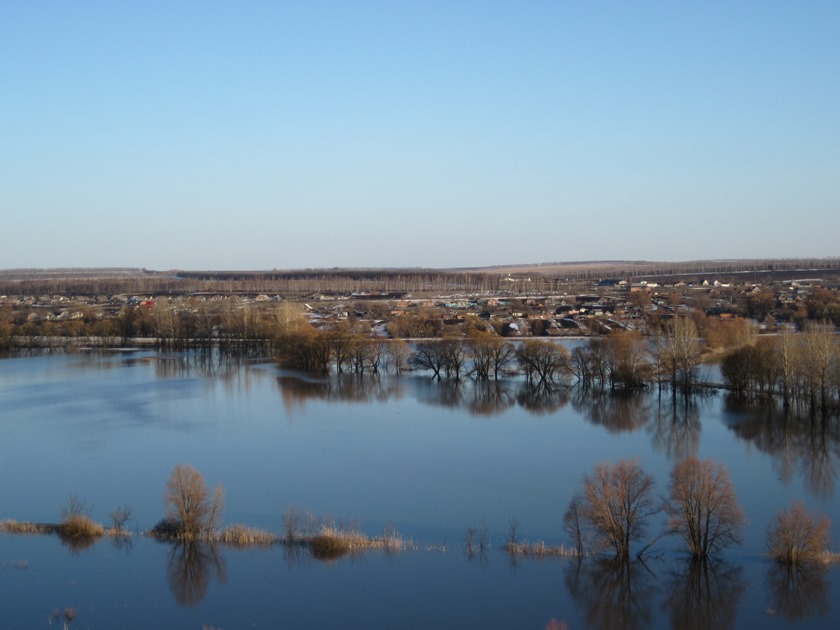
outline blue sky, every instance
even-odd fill
[[[93,2],[2,2],[0,12],[0,267],[139,266],[155,269],[258,269],[348,266],[440,267],[605,259],[687,260],[705,258],[840,256],[840,2],[521,2],[465,1],[301,2]]]

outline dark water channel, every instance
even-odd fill
[[[270,363],[227,359],[214,354],[125,353],[43,355],[0,359],[0,518],[55,523],[69,494],[91,502],[94,519],[105,523],[113,509],[127,503],[134,509],[133,529],[149,529],[164,515],[163,488],[175,464],[189,464],[227,491],[225,523],[241,522],[280,533],[283,512],[294,507],[357,524],[371,536],[391,525],[418,548],[392,555],[375,551],[325,562],[281,547],[243,550],[206,546],[178,547],[135,536],[125,545],[106,538],[87,548],[69,548],[54,536],[0,535],[0,628],[32,628],[65,622],[50,615],[71,606],[76,612],[70,628],[257,628],[296,627],[435,628],[545,628],[553,618],[573,628],[667,628],[840,627],[840,567],[788,573],[762,558],[765,530],[774,513],[797,499],[832,518],[832,540],[840,542],[840,510],[836,496],[840,438],[837,421],[785,418],[779,411],[739,408],[717,393],[678,401],[668,395],[600,396],[574,390],[534,392],[515,379],[486,385],[437,383],[421,376],[319,379],[281,371]],[[676,540],[662,539],[646,564],[617,565],[600,559],[512,559],[500,550],[511,517],[519,520],[522,538],[567,544],[562,516],[582,477],[597,463],[634,457],[656,480],[658,494],[665,494],[670,467],[688,454],[725,463],[750,523],[742,546],[728,550],[715,566],[693,566],[676,550]],[[489,551],[469,557],[463,552],[465,529],[486,525],[491,543]]]

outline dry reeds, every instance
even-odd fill
[[[321,559],[334,559],[349,553],[357,553],[365,550],[378,549],[390,552],[402,551],[408,547],[410,543],[398,535],[392,530],[386,530],[382,537],[369,537],[356,530],[346,530],[329,526],[324,526],[320,533],[310,538],[306,543],[315,557]]]
[[[16,521],[11,519],[0,521],[0,532],[11,534],[46,534],[55,533],[57,526],[55,525]]]
[[[568,547],[563,545],[555,546],[546,545],[542,540],[534,542],[523,541],[506,544],[503,548],[508,554],[518,556],[525,556],[538,558],[551,557],[580,557],[580,553],[576,548]]]
[[[220,531],[217,535],[218,541],[224,544],[239,547],[248,547],[252,546],[265,547],[273,546],[279,542],[278,536],[270,532],[241,524],[233,524]]]

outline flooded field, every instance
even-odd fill
[[[69,547],[53,536],[0,535],[1,627],[28,628],[68,621],[71,628],[222,627],[409,627],[544,628],[554,619],[573,628],[765,627],[782,626],[831,627],[840,621],[840,567],[789,574],[763,558],[765,532],[773,515],[796,499],[832,518],[832,539],[840,542],[840,508],[836,499],[840,432],[837,421],[787,419],[778,411],[739,408],[717,392],[685,400],[655,391],[615,397],[579,390],[534,391],[515,378],[486,384],[437,382],[420,375],[322,378],[282,371],[269,362],[233,360],[215,354],[142,352],[39,355],[0,359],[0,518],[56,523],[70,494],[91,503],[93,519],[106,523],[112,510],[127,504],[133,508],[132,531],[148,530],[164,516],[163,492],[174,465],[189,464],[226,491],[225,523],[244,523],[282,534],[282,515],[292,507],[353,524],[371,536],[391,527],[413,543],[412,549],[394,554],[375,550],[325,561],[283,546],[244,550],[216,546],[163,544],[136,534],[127,544],[106,537],[85,549]],[[725,463],[749,522],[743,545],[729,549],[713,567],[691,566],[672,537],[659,540],[645,564],[614,565],[590,558],[512,558],[501,550],[511,519],[519,521],[521,538],[569,545],[562,517],[582,478],[598,463],[633,458],[656,479],[656,495],[665,495],[672,466],[689,454]],[[466,529],[487,530],[484,553],[464,553]]]

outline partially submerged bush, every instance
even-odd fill
[[[148,533],[153,537],[162,540],[174,540],[180,537],[181,530],[180,523],[174,519],[164,518],[159,521]]]
[[[90,517],[83,515],[75,515],[64,519],[58,526],[57,531],[61,536],[69,538],[96,538],[104,535],[105,531],[102,525],[93,521]]]
[[[331,523],[331,519],[320,518],[311,512],[303,510],[299,508],[288,508],[283,516],[283,526],[285,534],[284,539],[287,543],[298,542],[307,540],[318,534],[322,527],[327,526]]]
[[[125,532],[125,525],[133,517],[133,509],[129,506],[125,505],[118,508],[110,514],[112,522],[112,530],[115,535],[123,535]]]
[[[824,562],[831,559],[831,555],[827,551],[830,543],[829,532],[831,521],[823,514],[816,512],[808,512],[802,502],[794,501],[790,508],[777,512],[768,530],[766,544],[767,554],[779,563],[790,565]]]

